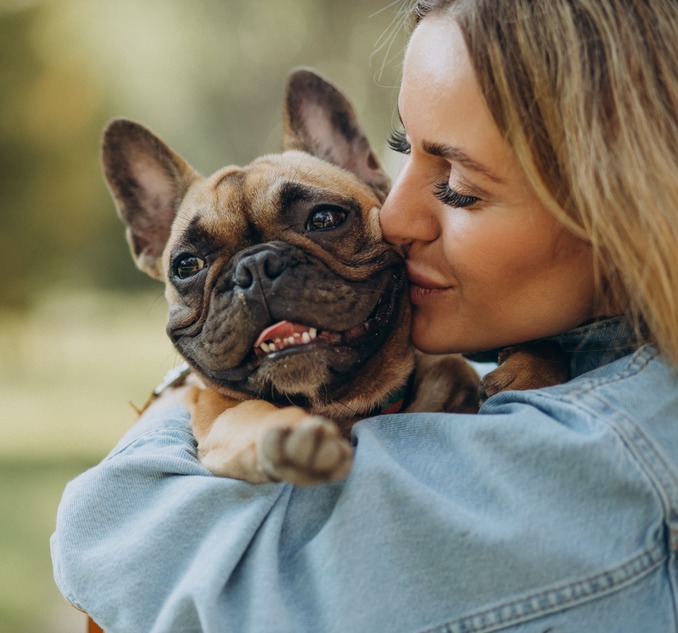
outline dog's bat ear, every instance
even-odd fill
[[[102,142],[102,161],[105,178],[115,201],[119,215],[127,226],[126,235],[133,257],[138,268],[152,277],[164,281],[165,273],[162,267],[162,254],[169,238],[172,224],[179,205],[190,185],[199,175],[182,159],[159,139],[143,126],[125,119],[114,119],[105,129]]]
[[[385,198],[390,186],[390,181],[379,160],[371,148],[368,139],[359,123],[352,104],[340,90],[313,70],[306,68],[297,68],[290,75],[287,82],[284,110],[284,139],[283,146],[285,150],[299,150],[307,152],[344,168],[356,175],[373,189],[382,202]]]

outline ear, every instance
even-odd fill
[[[116,204],[119,215],[127,226],[127,239],[137,267],[152,277],[161,280],[165,279],[161,258],[169,238],[172,224],[178,208],[190,185],[199,175],[164,143],[143,126],[125,119],[115,119],[105,128],[102,144],[102,161],[105,178]]]
[[[287,84],[284,113],[284,149],[304,151],[351,171],[373,189],[382,202],[385,198],[390,186],[390,182],[358,121],[352,105],[345,95],[337,88],[314,71],[307,68],[297,68],[290,74]]]

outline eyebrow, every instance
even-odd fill
[[[424,140],[422,143],[422,148],[426,153],[454,161],[471,170],[483,175],[495,183],[505,185],[506,181],[493,173],[483,165],[473,159],[461,149],[455,146],[451,146],[446,144],[436,143]],[[404,128],[402,117],[399,104],[397,104],[396,109],[400,125]]]
[[[454,161],[471,170],[481,174],[496,183],[501,184],[505,184],[504,180],[496,175],[483,165],[474,160],[458,147],[427,141],[422,141],[422,148],[426,153]]]

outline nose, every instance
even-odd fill
[[[432,241],[436,239],[439,232],[439,228],[435,213],[435,199],[431,190],[431,186],[410,156],[404,163],[398,176],[380,211],[380,223],[385,240],[393,244],[403,246],[418,241]]]
[[[281,275],[287,265],[285,260],[280,252],[275,248],[268,248],[263,250],[258,250],[241,258],[236,265],[233,277],[234,284],[241,288],[246,289],[251,287],[256,280],[261,282],[272,281]]]

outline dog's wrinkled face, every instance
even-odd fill
[[[309,70],[298,70],[289,78],[286,101],[284,153],[261,157],[245,167],[227,167],[204,179],[142,126],[121,119],[112,123],[105,134],[103,155],[107,178],[123,219],[128,225],[128,239],[139,268],[166,282],[166,294],[170,308],[167,331],[178,350],[209,384],[235,398],[259,397],[281,404],[294,403],[337,418],[371,409],[405,381],[412,364],[405,268],[399,255],[382,241],[377,213],[389,183],[358,124],[350,104],[337,89]]]
[[[306,406],[322,399],[334,401],[352,399],[372,371],[384,343],[397,334],[399,341],[406,309],[403,304],[405,277],[401,259],[382,242],[377,218],[379,199],[353,176],[307,154],[295,151],[261,158],[245,168],[226,168],[189,191],[178,213],[164,261],[168,276],[167,296],[171,307],[167,331],[182,355],[212,383],[224,388],[283,403],[291,401]]]

